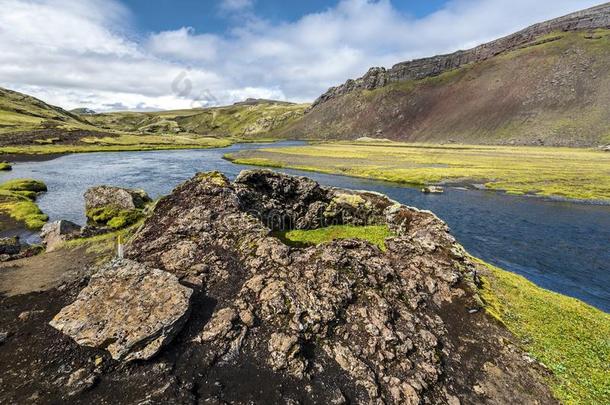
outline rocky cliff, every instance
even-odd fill
[[[309,179],[262,171],[245,171],[232,183],[220,173],[203,173],[177,187],[172,194],[162,199],[126,248],[126,259],[99,270],[71,303],[62,309],[50,324],[79,343],[54,345],[49,365],[69,352],[76,372],[48,398],[103,402],[119,397],[123,403],[171,403],[366,404],[555,403],[544,383],[544,372],[511,343],[512,336],[481,310],[473,265],[444,223],[433,214],[398,204],[381,194],[325,188]],[[288,229],[313,229],[332,224],[385,225],[393,232],[383,249],[362,240],[338,240],[306,247],[288,246],[275,233]]]
[[[610,143],[610,57],[610,3],[534,26],[515,34],[467,51],[397,64],[392,69],[374,68],[361,78],[331,89],[317,100],[313,108],[301,119],[280,130],[277,135],[286,138],[309,139],[352,140],[364,137],[410,142],[533,145],[596,147]]]
[[[313,107],[340,96],[358,90],[371,90],[385,86],[391,83],[410,80],[416,80],[438,75],[444,72],[472,63],[480,62],[505,52],[517,49],[524,46],[531,46],[533,41],[540,43],[556,40],[551,36],[538,41],[540,37],[556,32],[577,31],[585,31],[610,28],[610,2],[602,5],[570,14],[553,20],[533,25],[518,32],[471,49],[450,54],[437,56],[399,63],[388,69],[377,67],[373,67],[361,78],[354,80],[350,79],[345,84],[331,88],[313,103]]]

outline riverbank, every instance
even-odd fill
[[[165,150],[192,149],[205,149],[226,147],[241,141],[231,138],[224,139],[209,137],[170,136],[152,135],[122,135],[117,137],[85,138],[75,143],[56,144],[52,142],[44,144],[11,145],[0,147],[0,154],[4,160],[15,155],[20,161],[31,160],[23,157],[32,156],[58,156],[62,154],[75,153],[110,152]]]
[[[339,142],[314,144],[305,146],[254,150],[225,155],[226,159],[238,164],[284,168],[390,181],[415,186],[438,184],[458,185],[500,191],[515,195],[528,195],[583,202],[610,203],[610,153],[591,149],[466,145],[446,145],[362,142],[356,143]]]

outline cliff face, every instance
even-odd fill
[[[529,45],[539,37],[559,31],[583,31],[610,28],[610,2],[596,7],[577,12],[545,22],[533,25],[516,33],[465,51],[460,51],[450,54],[437,56],[399,63],[388,69],[377,67],[373,67],[362,77],[356,80],[350,79],[345,84],[331,88],[313,103],[313,107],[340,96],[358,90],[370,90],[386,86],[391,83],[410,80],[416,80],[438,75],[449,70],[455,69],[470,63],[480,62],[505,52],[517,49],[525,45]],[[552,41],[553,37],[542,40],[541,42]]]
[[[443,143],[533,145],[593,147],[610,144],[610,29],[593,27],[609,27],[610,4],[533,27],[514,35],[466,52],[400,64],[389,70],[375,69],[362,78],[329,91],[300,119],[277,132],[283,138],[309,138],[335,140],[352,140],[362,137],[385,138],[397,141]]]

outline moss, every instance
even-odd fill
[[[556,396],[561,402],[568,404],[610,404],[610,315],[572,298],[542,289],[524,278],[477,260],[487,271],[487,276],[483,276],[483,282],[480,293],[489,314],[504,324],[521,342],[524,349],[533,357],[545,364],[553,373],[555,377],[548,382]]]
[[[112,207],[101,207],[87,210],[86,215],[89,220],[98,225],[106,225],[113,229],[120,229],[133,224],[140,220],[143,216],[142,211],[137,209],[129,210],[123,210]]]
[[[47,191],[47,187],[45,183],[41,181],[32,179],[14,179],[3,183],[0,185],[0,189],[23,192],[21,191],[30,192],[43,192]]]
[[[338,225],[312,230],[295,230],[278,233],[277,236],[286,243],[293,246],[310,246],[338,239],[358,239],[368,241],[385,251],[385,239],[394,236],[387,226],[362,226]]]
[[[225,176],[220,172],[216,171],[211,171],[213,172],[197,173],[197,178],[203,181],[212,183],[219,186],[227,186],[228,182]]]
[[[25,224],[27,228],[34,230],[42,228],[48,219],[48,216],[42,212],[38,206],[33,201],[7,201],[0,203],[0,211],[6,212],[12,218]]]
[[[35,230],[40,229],[48,219],[48,216],[43,213],[34,201],[35,201],[38,192],[47,190],[46,186],[43,182],[31,179],[16,179],[0,184],[0,210],[16,220],[24,223],[27,228]]]
[[[143,217],[143,213],[138,210],[125,210],[120,212],[106,223],[111,229],[120,229],[133,224],[139,221]]]
[[[332,203],[339,205],[348,205],[356,208],[366,203],[365,199],[359,195],[354,194],[350,194],[344,193],[346,194],[339,194],[333,198]]]
[[[12,170],[12,165],[9,163],[5,161],[1,162],[0,163],[0,171],[8,171]]]

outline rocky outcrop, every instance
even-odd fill
[[[121,228],[132,224],[138,221],[142,216],[142,211],[152,200],[145,191],[109,186],[97,186],[87,190],[84,196],[85,200],[85,212],[88,219],[93,225],[106,226],[115,229]]]
[[[136,190],[118,187],[106,186],[97,186],[87,190],[85,194],[85,209],[88,211],[99,208],[109,207],[121,210],[139,209],[144,208],[145,204],[151,201],[150,197],[142,190]]]
[[[312,109],[327,101],[351,92],[359,90],[370,90],[385,86],[391,83],[409,80],[416,80],[438,75],[444,72],[475,62],[479,62],[508,51],[532,44],[538,37],[560,31],[584,31],[602,28],[610,28],[610,2],[602,5],[574,13],[542,23],[536,24],[516,33],[465,51],[459,51],[451,54],[438,56],[399,63],[388,69],[377,67],[373,67],[361,78],[354,80],[350,79],[342,85],[331,88],[317,99],[312,105]],[[547,38],[543,40],[552,42],[553,38]]]
[[[8,237],[0,238],[0,262],[10,261],[32,256],[38,254],[42,249],[38,246],[30,245],[26,243],[22,243],[17,235],[13,237]]]
[[[150,358],[157,353],[162,346],[170,341],[185,323],[190,311],[189,302],[192,290],[179,284],[175,276],[161,270],[149,268],[138,263],[126,260],[114,262],[94,275],[86,288],[81,291],[75,302],[62,309],[50,322],[52,326],[72,338],[81,345],[106,349],[114,359],[127,361]]]
[[[41,231],[40,236],[46,248],[47,253],[53,251],[60,246],[66,241],[80,236],[81,232],[81,227],[73,222],[65,220],[61,220],[45,224]]]
[[[304,387],[308,398],[315,403],[415,404],[424,403],[502,403],[504,398],[520,397],[516,401],[554,403],[545,387],[516,352],[506,352],[499,345],[497,325],[478,312],[479,302],[469,283],[473,267],[445,224],[432,213],[407,207],[376,193],[346,191],[323,187],[309,179],[262,171],[245,171],[232,183],[220,173],[202,173],[181,185],[161,201],[125,250],[129,259],[176,275],[182,282],[201,289],[206,299],[197,305],[213,304],[210,317],[196,330],[192,343],[198,346],[208,373],[236,381],[254,372],[271,376],[264,386],[254,388],[263,397],[286,382],[289,386]],[[386,224],[394,234],[383,251],[368,242],[356,240],[334,241],[304,248],[289,247],[273,236],[275,231],[316,228],[330,224]],[[474,381],[497,390],[479,394],[471,389]],[[210,402],[231,396],[228,391],[220,397],[201,398]],[[295,403],[288,392],[282,403]],[[495,373],[486,373],[484,363],[488,362]]]

